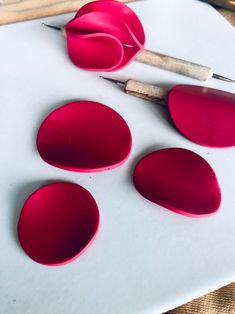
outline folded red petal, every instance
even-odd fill
[[[115,70],[119,66],[123,59],[123,47],[117,39],[111,35],[103,34],[78,35],[76,34],[70,33],[67,40],[67,46],[69,55],[74,64],[81,68],[92,71],[110,71]]]
[[[144,31],[140,21],[136,15],[130,8],[123,4],[112,0],[102,0],[89,3],[81,8],[73,19],[66,25],[67,43],[68,52],[71,59],[77,66],[88,70],[97,71],[113,71],[121,68],[125,66],[130,62],[144,49],[145,37]]]

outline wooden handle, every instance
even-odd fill
[[[137,97],[152,101],[158,102],[163,105],[167,105],[167,99],[168,91],[162,88],[153,85],[147,84],[134,80],[129,80],[126,82],[125,89],[126,93]]]
[[[49,16],[62,14],[76,11],[80,8],[85,4],[91,1],[87,0],[28,0],[0,0],[0,25],[22,21],[34,19]],[[118,0],[121,2],[133,2],[136,0]]]
[[[235,11],[235,1],[233,0],[202,0],[205,2],[211,3],[211,4],[225,8]]]
[[[213,70],[211,68],[194,63],[180,59],[172,57],[158,53],[147,50],[143,50],[137,57],[136,60],[151,65],[165,69],[174,72],[190,77],[203,81],[205,81],[211,78],[213,74]]]
[[[217,10],[231,23],[234,27],[235,25],[235,11],[228,10],[228,9],[219,8]]]
[[[22,0],[0,0],[0,5],[2,5],[5,4],[3,5],[10,4],[19,2]]]

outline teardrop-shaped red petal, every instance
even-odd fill
[[[220,90],[200,86],[182,85],[178,85],[171,90],[168,98],[170,114],[177,128],[189,139],[201,145],[213,147],[229,147],[235,145],[235,94],[230,93]]]
[[[88,101],[78,101],[63,106],[50,113],[42,124],[38,132],[37,139],[37,146],[39,153],[43,160],[52,165],[66,170],[82,172],[93,172],[111,169],[119,166],[126,161],[130,154],[132,143],[131,133],[127,124],[123,118],[115,111],[111,108],[100,103]]]
[[[94,199],[90,193],[82,187],[76,184],[60,182],[44,186],[33,193],[26,201],[22,209],[18,224],[18,235],[20,243],[25,252],[35,261],[42,264],[50,266],[61,265],[71,261],[79,256],[88,248],[95,238],[99,225],[99,213],[97,205]]]
[[[144,157],[137,165],[134,172],[134,183],[139,193],[147,199],[166,208],[183,215],[193,217],[200,217],[212,215],[218,210],[221,202],[221,194],[218,182],[214,171],[205,159],[193,152],[186,149],[178,148],[169,148],[156,151]]]

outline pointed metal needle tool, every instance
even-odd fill
[[[228,82],[235,83],[235,80],[222,76],[214,73],[212,76],[213,78]]]
[[[211,68],[187,61],[180,59],[160,54],[152,51],[145,50],[139,54],[135,60],[158,67],[187,76],[203,81],[205,81],[212,77],[216,79],[228,82],[235,83],[235,80],[226,77],[218,74],[215,74]],[[44,23],[40,23],[43,27],[47,27],[62,32],[65,37],[66,35],[63,27],[61,27]],[[167,62],[161,61],[163,60],[168,60]],[[203,74],[198,74],[199,73],[205,73]],[[186,73],[185,71],[186,68]]]
[[[52,25],[48,24],[47,24],[43,22],[42,24],[41,22],[41,26],[46,27],[60,31],[64,30],[63,29],[62,27]]]
[[[105,80],[109,81],[118,85],[124,86],[127,84],[125,82],[118,80],[105,77],[101,76],[98,76],[101,78]]]

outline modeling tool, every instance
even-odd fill
[[[168,106],[169,112],[174,123],[178,130],[189,139],[201,145],[215,147],[227,147],[235,145],[235,94],[216,89],[199,86],[189,85],[176,85],[169,91],[164,88],[134,80],[129,80],[125,82],[118,80],[102,77],[101,78],[110,81],[123,87],[126,93],[135,96],[162,104]]]

